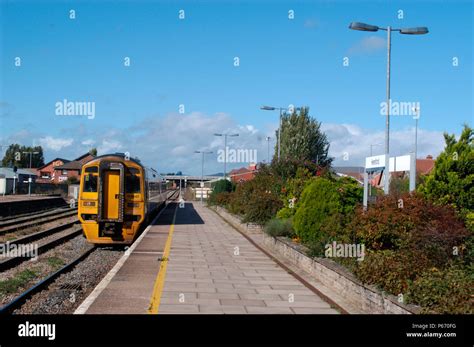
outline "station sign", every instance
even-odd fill
[[[402,156],[392,157],[389,160],[389,171],[394,172],[409,171],[411,166],[411,155],[406,155]],[[366,158],[365,169],[383,169],[385,166],[385,155],[379,155]]]
[[[366,159],[365,168],[368,169],[373,169],[384,168],[385,166],[385,155],[378,155],[376,156],[367,157]]]

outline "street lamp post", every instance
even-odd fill
[[[371,158],[373,156],[373,152],[372,148],[376,146],[380,146],[382,144],[378,143],[376,144],[370,144],[370,154]]]
[[[195,151],[195,153],[199,153],[202,154],[202,165],[201,182],[201,205],[203,202],[203,192],[204,184],[203,180],[204,164],[204,155],[207,154],[211,154],[214,152],[210,151]]]
[[[29,167],[31,170],[32,166],[32,155],[35,155],[40,153],[35,151],[34,151],[31,151],[27,152],[23,152],[23,154],[29,154],[30,158],[29,163]],[[28,180],[28,195],[31,195],[31,175],[30,173]]]
[[[385,153],[384,184],[384,193],[387,194],[389,193],[389,138],[390,116],[390,69],[391,47],[391,31],[397,31],[402,34],[413,35],[420,35],[429,33],[428,28],[424,27],[407,28],[395,29],[390,26],[386,28],[376,26],[357,22],[352,22],[348,27],[353,30],[375,32],[379,30],[387,31],[387,75],[386,90],[387,94],[386,117],[385,140]]]
[[[222,137],[223,135],[225,142],[224,140],[225,145],[224,152],[225,150],[224,167],[224,179],[226,179],[226,173],[227,155],[227,137],[236,137],[240,135],[237,133],[233,134],[229,134],[225,133],[226,134],[220,133],[215,133],[214,136],[218,136]]]
[[[270,149],[269,144],[271,137],[267,136],[266,138],[267,144],[267,162],[269,165],[270,161],[269,156]]]
[[[263,106],[259,109],[263,110],[267,110],[271,111],[275,110],[279,110],[280,116],[279,114],[279,119],[278,138],[278,145],[277,153],[278,162],[280,159],[281,137],[282,114],[283,110],[288,110],[288,108],[277,107],[267,106]],[[294,108],[294,110],[298,111],[302,108],[299,107],[298,108]]]
[[[414,191],[416,187],[416,182],[417,162],[417,144],[418,140],[417,139],[418,127],[418,123],[420,116],[420,108],[416,106],[413,110],[415,113],[414,120],[415,118],[415,146],[414,151],[413,168],[411,168],[410,175],[410,182],[411,182],[410,186]]]

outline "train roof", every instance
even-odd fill
[[[123,153],[112,153],[110,154],[106,154],[95,157],[95,158],[85,164],[89,164],[95,161],[106,158],[111,157],[117,157],[123,160],[131,161],[132,162],[140,166],[144,169],[150,170],[157,174],[158,176],[162,176],[153,168],[144,166],[138,158],[134,158],[130,157],[127,159],[125,159],[126,155]]]
[[[117,157],[123,160],[125,160],[133,162],[142,167],[145,167],[138,158],[134,158],[130,157],[128,159],[124,159],[126,158],[126,155],[123,153],[113,153],[109,154],[106,154],[95,157],[95,158],[85,164],[89,164],[95,161],[109,157]]]

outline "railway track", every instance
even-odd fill
[[[6,314],[11,313],[22,306],[25,302],[35,294],[47,288],[51,283],[62,275],[70,271],[78,264],[94,251],[96,247],[90,246],[92,247],[88,249],[79,256],[72,261],[65,265],[22,293],[7,304],[0,308],[0,314]]]
[[[12,242],[8,242],[8,247],[2,243],[3,249],[9,248],[13,245],[16,245],[18,250],[20,245],[25,249],[32,250],[30,249],[35,248],[35,255],[38,256],[73,238],[81,234],[82,232],[82,227],[76,223],[70,223],[69,227],[64,225],[44,231],[49,235],[41,234],[45,232],[38,233],[25,237],[26,241],[19,239]],[[21,254],[13,257],[4,258],[4,260],[0,261],[0,271],[4,271],[12,268],[28,260],[31,260],[31,257],[26,257]],[[28,247],[31,243],[31,239],[37,239],[44,238],[52,234],[61,232],[70,228],[71,230],[38,246],[34,247]]]
[[[55,214],[68,210],[72,209],[71,208],[67,206],[63,207],[57,207],[44,210],[41,210],[33,212],[21,214],[5,217],[0,217],[0,226],[5,226],[9,224],[7,222],[23,219],[27,219],[33,217],[33,218],[38,217],[41,215],[47,216],[49,214]]]
[[[30,298],[37,300],[35,295],[46,290],[50,287],[49,291],[54,293],[54,285],[50,285],[62,275],[69,272],[74,273],[73,269],[91,254],[95,250],[100,248],[92,246],[73,260],[59,269],[38,282],[28,289],[0,308],[0,313],[7,314],[12,313],[16,310],[20,309]],[[49,241],[38,247],[37,251],[37,255],[43,254],[51,249],[72,239],[81,233],[82,229],[77,220],[72,222],[57,226],[25,236],[9,242],[12,245],[26,245],[57,233],[72,229],[59,237]],[[24,257],[12,257],[0,262],[0,272],[9,269],[29,259]],[[179,189],[169,192],[167,201],[175,201],[179,199]],[[47,217],[59,216],[63,214],[55,214]],[[46,295],[44,292],[38,296]]]
[[[64,218],[71,217],[77,214],[77,209],[69,209],[63,210],[49,212],[47,215],[38,215],[31,220],[31,217],[22,217],[22,218],[4,221],[0,221],[0,235],[2,235],[37,226],[51,222],[60,219]]]

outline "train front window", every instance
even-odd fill
[[[83,192],[97,192],[97,186],[98,188],[97,179],[99,177],[91,173],[85,173],[84,177],[83,186]]]
[[[125,189],[126,193],[140,193],[141,189],[140,188],[140,176],[136,175],[132,170],[132,172],[128,172],[125,177]],[[139,170],[135,170],[133,171],[137,171]]]

